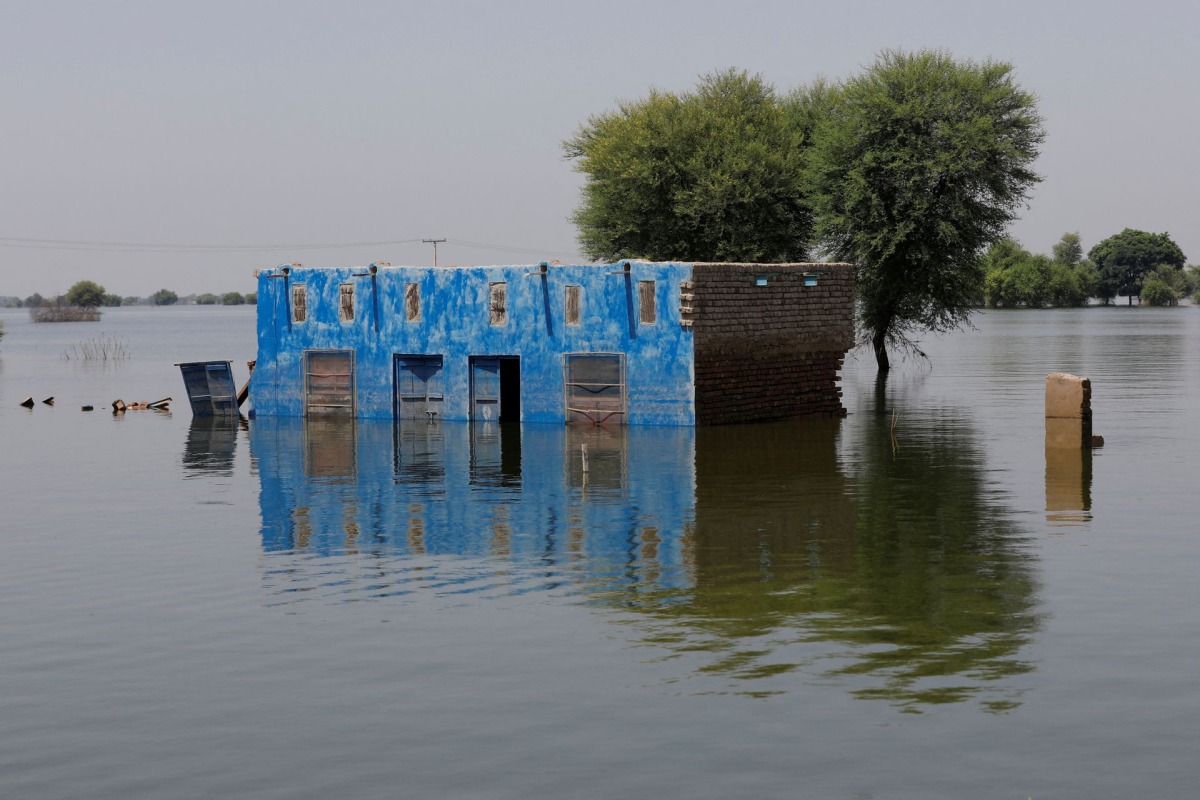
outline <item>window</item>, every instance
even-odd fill
[[[657,321],[656,304],[656,283],[652,280],[638,281],[639,307],[639,323],[643,325],[655,325]]]
[[[489,312],[490,324],[493,326],[500,326],[505,325],[507,320],[506,299],[506,294],[507,284],[504,282],[492,282],[489,287]]]
[[[582,299],[582,287],[575,285],[569,285],[565,287],[565,324],[571,326],[576,326],[580,325]]]
[[[305,353],[305,410],[307,415],[332,414],[354,414],[354,351],[340,350],[324,351],[309,351]]]
[[[302,284],[292,286],[292,320],[297,323],[304,322],[307,314],[306,301],[306,286]]]
[[[404,303],[406,320],[410,322],[418,321],[420,318],[420,284],[410,283],[405,284],[404,299]]]
[[[354,320],[354,284],[341,284],[339,294],[339,319],[343,322],[349,322]]]
[[[564,356],[564,372],[565,402],[568,422],[590,422],[595,425],[613,421],[622,424],[625,411],[626,393],[625,389],[624,358],[621,354],[602,353],[598,354],[569,354]]]

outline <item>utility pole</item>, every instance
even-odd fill
[[[431,243],[433,246],[433,266],[437,267],[437,244],[440,242],[444,242],[448,241],[444,238],[438,239],[434,238],[432,239],[423,239],[422,243]]]

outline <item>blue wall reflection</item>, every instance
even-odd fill
[[[368,554],[380,557],[432,556],[476,559],[472,566],[456,560],[442,563],[444,573],[479,570],[481,558],[494,567],[518,565],[535,570],[552,584],[565,582],[597,588],[637,587],[649,591],[692,585],[695,496],[694,430],[687,428],[614,429],[442,422],[398,425],[388,421],[278,418],[258,418],[250,430],[250,442],[261,480],[262,546],[267,554],[300,553],[324,558]],[[302,583],[321,579],[303,569],[292,576]],[[393,570],[386,583],[393,590],[405,577]],[[582,454],[586,445],[589,469],[584,472]]]

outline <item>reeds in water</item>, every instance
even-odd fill
[[[103,333],[99,336],[70,346],[64,353],[64,360],[103,361],[111,361],[129,359],[128,346],[114,335]]]

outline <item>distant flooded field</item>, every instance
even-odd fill
[[[561,427],[256,419],[232,423],[191,419],[176,361],[231,359],[239,385],[255,352],[253,307],[106,309],[99,323],[32,323],[24,310],[0,310],[0,629],[5,647],[0,680],[0,797],[219,797],[691,798],[1184,797],[1194,794],[1200,711],[1200,508],[1195,467],[1200,446],[1200,307],[979,312],[973,329],[922,343],[929,362],[905,362],[879,387],[868,355],[849,361],[844,374],[846,417],[703,429]],[[1044,448],[1043,381],[1054,370],[1090,376],[1098,451],[1065,453]],[[96,360],[68,355],[102,334],[122,342],[128,357]],[[171,411],[110,412],[112,400],[147,401],[173,395]]]

